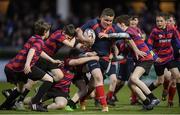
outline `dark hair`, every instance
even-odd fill
[[[72,48],[69,53],[68,57],[79,57],[79,55],[83,53],[80,49],[74,48]]]
[[[116,17],[115,22],[116,23],[123,23],[127,26],[129,26],[130,21],[129,23],[130,16],[128,15],[123,15]]]
[[[136,18],[139,19],[139,16],[134,14],[135,15],[130,15],[130,19],[133,20]]]
[[[103,16],[112,16],[110,17],[115,16],[115,13],[113,9],[109,8],[105,8],[102,12],[101,14],[101,18]]]
[[[63,29],[63,30],[65,33],[66,34],[70,36],[75,36],[76,35],[76,31],[74,25],[72,24],[67,24],[69,25],[65,25]]]
[[[161,12],[160,12],[156,14],[156,17],[163,17],[166,21],[168,17],[168,14]]]
[[[41,36],[45,35],[44,34],[44,32],[48,31],[51,27],[51,25],[46,22],[42,19],[37,20],[34,24],[34,30],[35,34],[37,34]]]
[[[168,16],[167,14],[167,19],[168,19],[172,17],[174,20],[175,22],[176,20],[176,19],[174,15],[173,14],[169,14]]]

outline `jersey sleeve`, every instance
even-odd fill
[[[153,30],[150,34],[150,35],[147,41],[147,44],[150,50],[150,52],[154,59],[155,61],[158,57],[157,54],[153,51],[153,47],[155,36],[155,31]]]

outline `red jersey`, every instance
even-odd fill
[[[43,49],[48,55],[53,56],[57,53],[57,51],[65,44],[61,43],[66,39],[64,35],[63,33],[62,35],[62,31],[58,30],[57,31],[50,35],[49,40],[48,38],[45,42],[45,44],[43,48]]]
[[[147,55],[148,56],[142,57],[140,57],[138,61],[144,61],[153,60],[153,56],[151,55],[150,50],[145,42],[142,37],[142,33],[138,27],[129,27],[126,31],[128,34],[129,32],[130,38],[127,39],[132,39],[135,43],[138,49],[141,51],[145,52]],[[135,57],[135,53],[133,53],[133,58],[136,59]]]
[[[31,48],[35,49],[35,53],[30,64],[31,68],[34,64],[35,66],[35,64],[38,60],[42,51],[42,47],[44,46],[44,42],[40,36],[36,35],[31,37],[30,38],[27,42],[14,58],[10,60],[10,62],[5,66],[7,67],[14,71],[21,72],[19,71],[23,71],[24,67],[27,57],[27,55],[29,51]]]

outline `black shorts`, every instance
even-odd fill
[[[177,64],[177,66],[180,72],[180,61],[178,59]]]
[[[85,73],[80,72],[76,72],[73,79],[72,80],[73,84],[74,83],[79,80],[84,80],[84,78],[83,78],[85,75]]]
[[[165,68],[169,69],[167,70],[178,67],[177,62],[173,60],[168,62],[167,63],[162,65],[158,65],[155,63],[154,65],[155,71],[157,75],[158,76],[162,76],[164,73]]]
[[[7,79],[8,82],[13,83],[15,84],[19,82],[23,82],[26,83],[28,78],[34,81],[41,80],[44,76],[46,73],[47,72],[45,72],[39,68],[35,66],[34,66],[32,67],[31,68],[31,72],[27,74],[26,74],[23,72],[16,72],[6,67],[5,68],[4,70],[6,75]]]
[[[27,75],[24,74],[24,72],[15,72],[7,67],[5,67],[4,71],[6,75],[7,81],[8,82],[15,84],[19,83],[20,82],[26,83],[28,79]]]
[[[52,87],[54,88],[49,89],[47,93],[43,96],[42,101],[45,101],[52,98],[55,99],[57,97],[63,97],[67,99],[70,97],[68,93],[64,92],[57,88],[56,88]]]
[[[130,76],[133,71],[135,66],[134,63],[133,59],[127,59],[126,63],[120,64],[118,64],[117,79],[121,80],[122,81],[128,81]]]
[[[36,66],[47,72],[52,70],[53,69],[59,69],[58,64],[54,64],[42,58],[40,58],[36,64]]]
[[[135,63],[135,67],[139,67],[137,66],[144,68],[145,69],[145,73],[142,75],[148,75],[150,71],[153,64],[153,61],[149,60],[151,61],[144,61],[142,62],[138,61]]]

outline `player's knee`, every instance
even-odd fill
[[[139,79],[135,77],[131,77],[130,80],[132,83],[136,83],[138,80]]]
[[[65,106],[68,104],[66,102],[62,101],[57,103],[57,107],[60,109],[65,108]]]
[[[64,76],[63,72],[59,69],[57,69],[50,72],[54,75],[53,76],[54,81],[56,81],[56,82],[62,79]]]
[[[117,78],[112,78],[111,81],[114,85],[115,84],[117,83]]]
[[[44,81],[46,81],[53,82],[53,78],[48,74],[45,74],[43,78],[41,79]]]

